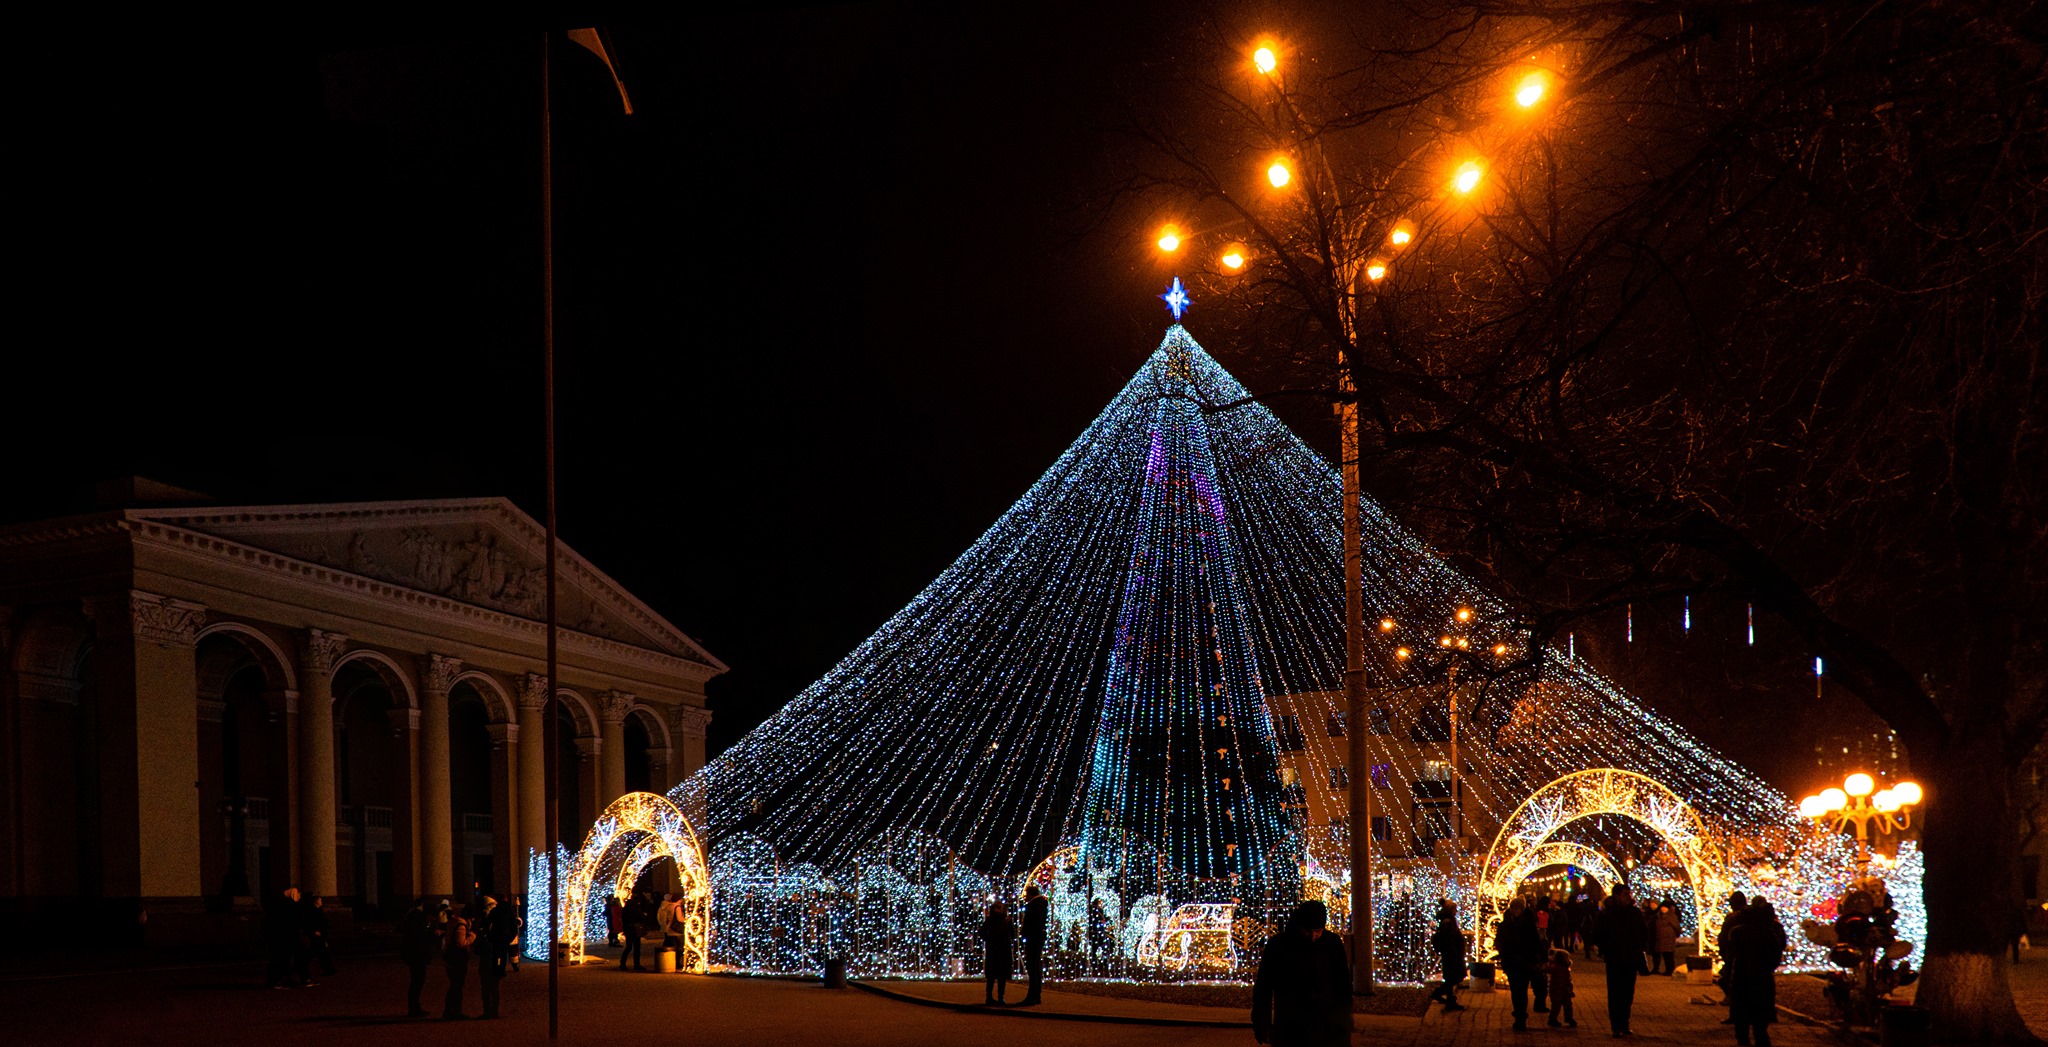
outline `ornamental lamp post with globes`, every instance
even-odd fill
[[[1837,832],[1853,826],[1858,845],[1858,875],[1866,872],[1871,860],[1869,845],[1876,836],[1910,829],[1910,809],[1920,803],[1924,793],[1918,783],[1903,781],[1880,791],[1871,775],[1858,772],[1847,775],[1841,788],[1831,787],[1803,798],[1797,809],[1801,816],[1811,818]]]

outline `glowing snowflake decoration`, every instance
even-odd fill
[[[1160,296],[1167,304],[1175,320],[1178,321],[1191,303],[1191,299],[1187,293],[1180,278],[1175,277],[1167,293]]]

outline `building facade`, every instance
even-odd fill
[[[150,942],[203,935],[216,914],[293,883],[333,904],[371,912],[396,912],[410,896],[522,891],[528,848],[544,848],[545,720],[544,531],[504,498],[315,505],[120,510],[0,528],[0,643],[8,800],[1,814],[0,900],[30,921],[57,913],[133,922]],[[561,838],[573,849],[605,803],[632,789],[666,790],[705,762],[705,683],[726,666],[580,556],[558,549],[558,703]]]

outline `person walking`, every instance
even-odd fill
[[[1430,994],[1430,998],[1441,1002],[1445,1013],[1466,1009],[1457,999],[1456,988],[1465,979],[1466,965],[1466,943],[1462,929],[1458,923],[1454,904],[1447,899],[1441,901],[1437,913],[1437,922],[1430,941],[1432,950],[1437,954],[1443,980],[1439,987]]]
[[[606,946],[623,945],[620,939],[624,931],[624,907],[616,894],[607,894],[605,904],[607,931]]]
[[[1730,1004],[1737,1044],[1758,1047],[1770,1047],[1769,1025],[1775,1021],[1775,972],[1782,962],[1786,943],[1785,931],[1768,899],[1759,898],[1750,904],[1732,929],[1725,926],[1720,938],[1723,961],[1722,982]]]
[[[1619,1037],[1631,1035],[1630,1024],[1636,978],[1640,969],[1647,973],[1644,957],[1648,931],[1626,884],[1619,884],[1607,899],[1595,923],[1595,935],[1600,953],[1605,962],[1608,1013],[1612,1035]]]
[[[1283,1047],[1349,1047],[1353,1022],[1352,991],[1348,961],[1342,940],[1327,930],[1327,909],[1321,901],[1304,901],[1293,909],[1285,929],[1266,943],[1253,986],[1252,1024],[1256,1042]]]
[[[1531,979],[1538,975],[1547,958],[1546,949],[1537,932],[1534,917],[1524,899],[1517,897],[1511,903],[1497,930],[1494,945],[1499,966],[1509,980],[1514,1031],[1526,1030]]]
[[[642,897],[636,893],[623,903],[621,916],[624,939],[618,964],[620,970],[625,972],[628,955],[632,958],[632,971],[644,971],[641,954],[643,938],[647,929],[647,917]]]
[[[435,944],[431,919],[426,912],[426,899],[416,899],[401,918],[399,926],[400,958],[408,970],[407,1016],[413,1018],[427,1017],[429,1013],[422,1005],[421,998]]]
[[[1575,994],[1572,981],[1572,954],[1568,948],[1552,948],[1544,972],[1545,979],[1548,983],[1551,1012],[1547,1024],[1552,1027],[1565,1026],[1576,1028],[1575,1012],[1573,1001]]]
[[[306,899],[301,915],[301,925],[304,932],[309,957],[307,965],[309,975],[311,963],[317,961],[323,975],[332,977],[336,972],[327,936],[329,924],[324,907],[324,897],[314,896]]]
[[[1742,891],[1734,891],[1729,898],[1729,914],[1724,918],[1715,946],[1723,961],[1723,970],[1719,980],[1724,990],[1724,1003],[1730,1010],[1730,1015],[1722,1020],[1721,1024],[1734,1024],[1734,1001],[1727,991],[1727,974],[1726,961],[1729,938],[1729,932],[1740,924],[1747,914],[1748,900]]]
[[[681,957],[681,940],[679,928],[680,912],[680,901],[677,895],[670,893],[664,893],[662,902],[656,912],[655,925],[662,937],[662,946],[664,950],[675,951],[679,965]]]
[[[510,937],[509,910],[499,904],[493,896],[483,895],[481,901],[481,911],[475,929],[474,951],[482,998],[482,1019],[499,1018],[499,983],[504,975],[504,964]]]
[[[1013,943],[1015,931],[1003,902],[998,899],[990,902],[986,910],[985,918],[977,932],[984,944],[985,990],[985,1005],[1008,1005],[1005,999],[1007,984],[1013,970]]]
[[[1087,941],[1089,953],[1089,970],[1096,975],[1102,975],[1111,966],[1111,944],[1110,921],[1102,898],[1096,897],[1089,903],[1087,921]]]
[[[311,984],[304,976],[299,958],[302,912],[299,904],[300,894],[295,884],[267,899],[264,916],[264,936],[269,960],[266,983],[272,989],[287,989]]]
[[[444,1000],[443,1020],[452,1020],[465,1018],[461,1008],[473,948],[476,938],[470,923],[462,911],[451,906],[442,944],[443,961],[449,984]]]
[[[1675,973],[1675,952],[1680,929],[1680,924],[1675,905],[1668,899],[1656,909],[1654,926],[1655,950],[1660,963],[1655,973],[1667,975]]]
[[[1049,919],[1049,902],[1035,883],[1026,888],[1026,900],[1020,928],[1027,978],[1027,992],[1020,1006],[1040,1005],[1043,980],[1043,954]]]

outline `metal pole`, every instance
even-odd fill
[[[1373,993],[1373,952],[1371,932],[1371,827],[1370,804],[1372,770],[1367,742],[1369,722],[1364,636],[1364,616],[1361,562],[1359,442],[1356,396],[1339,405],[1344,506],[1342,563],[1345,576],[1346,671],[1344,676],[1350,776],[1349,800],[1351,889],[1350,902],[1354,992]],[[1347,392],[1352,388],[1347,374],[1343,382]]]
[[[554,704],[558,675],[556,547],[557,542],[554,383],[554,287],[552,217],[552,149],[550,64],[551,34],[543,32],[542,115],[543,380],[545,573],[545,694],[542,710],[544,737],[544,799],[545,841],[541,841],[548,870],[548,1039],[559,1038],[559,1000],[560,884],[555,859],[559,834],[558,801],[558,715]]]
[[[1458,722],[1459,718],[1459,706],[1455,663],[1448,670],[1448,691],[1447,695],[1449,728],[1449,783],[1452,802],[1451,823],[1455,848],[1453,869],[1454,873],[1462,867],[1463,833],[1460,789],[1459,748]]]

